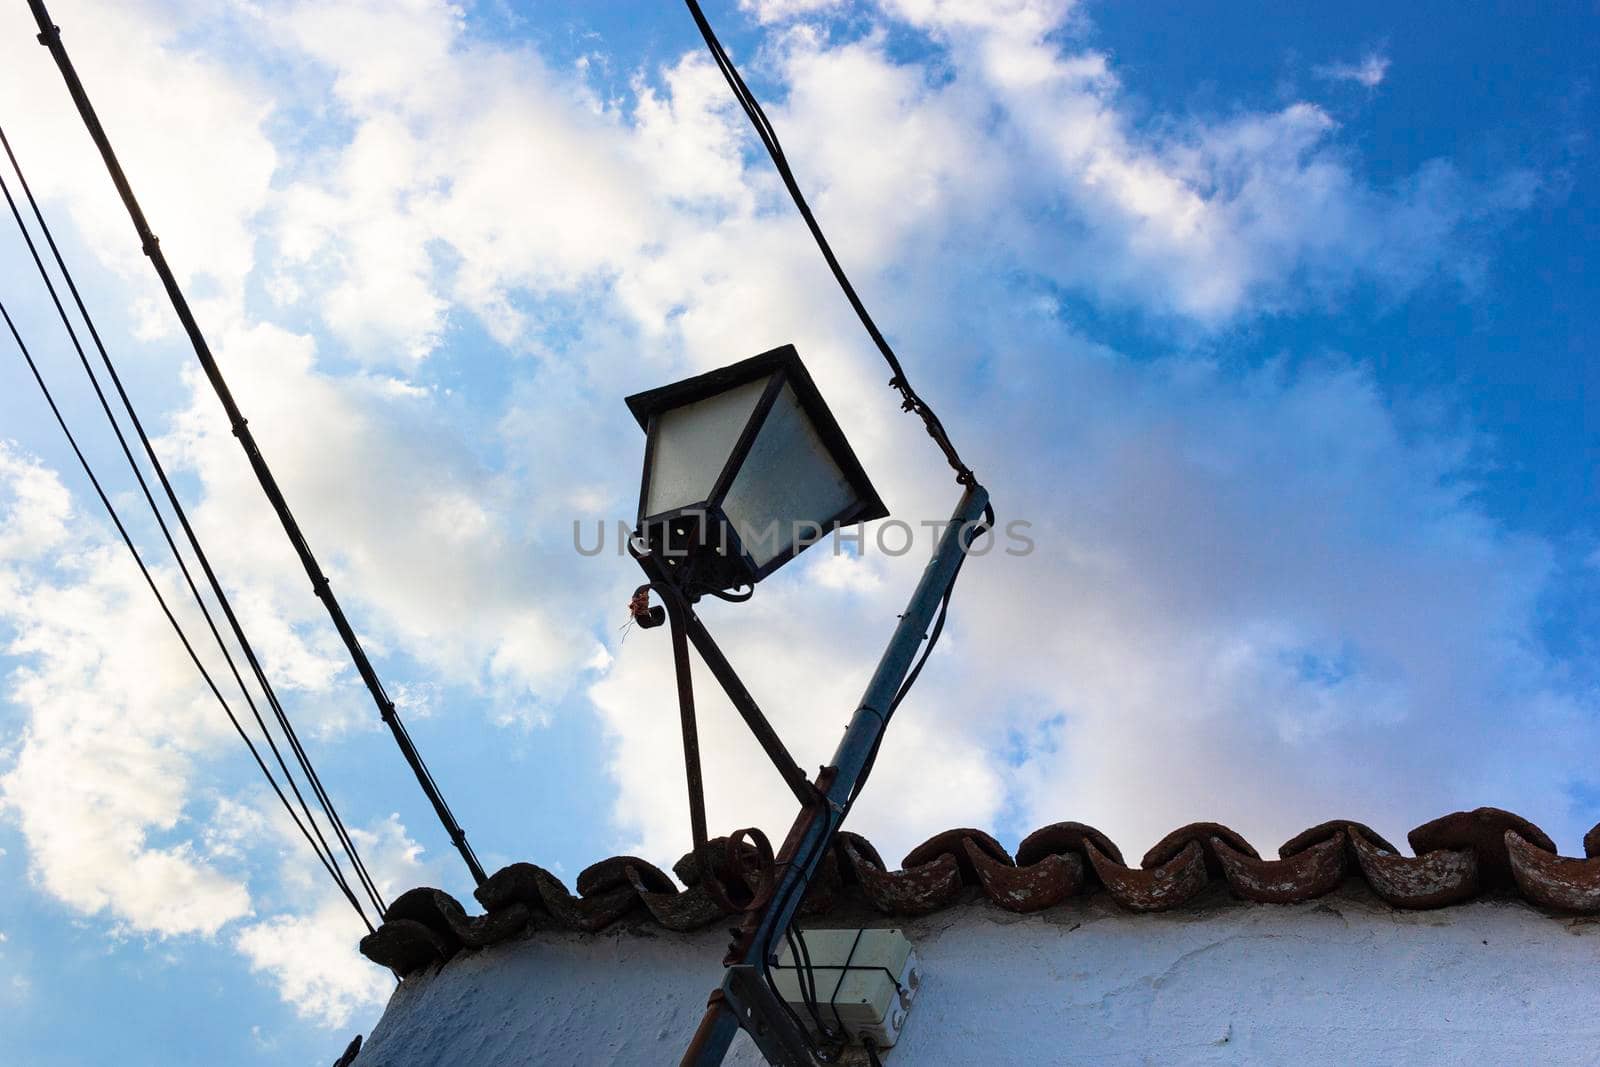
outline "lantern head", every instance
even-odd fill
[[[888,514],[792,345],[784,346],[732,365],[626,398],[626,403],[647,435],[637,534],[687,593],[720,592],[755,584],[830,531]]]

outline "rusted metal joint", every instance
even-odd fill
[[[767,836],[757,827],[749,827],[737,831],[728,837],[726,843],[726,869],[737,874],[750,886],[752,897],[742,910],[755,911],[764,907],[770,898],[775,884],[775,862],[773,849]],[[751,857],[741,845],[746,841],[754,848],[753,865],[748,862]]]
[[[749,827],[735,831],[724,840],[722,862],[716,863],[709,842],[695,841],[694,848],[702,884],[717,903],[730,913],[748,913],[764,907],[770,898],[775,884],[775,865],[773,851],[769,840],[759,828]],[[732,886],[721,877],[724,872],[734,881]]]
[[[717,904],[727,912],[736,913],[745,911],[745,905],[735,899],[727,884],[723,882],[716,864],[712,858],[712,851],[708,842],[697,840],[694,844],[694,853],[700,877],[700,883]]]
[[[630,599],[628,607],[633,622],[645,630],[663,625],[667,621],[666,609],[660,605],[652,607],[649,602],[651,584],[647,583],[637,588]]]

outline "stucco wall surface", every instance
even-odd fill
[[[1292,906],[1225,904],[1153,915],[1127,915],[1100,901],[1019,917],[982,903],[952,908],[921,920],[865,922],[904,928],[923,960],[924,985],[889,1064],[1313,1064],[1600,1064],[1600,921],[1554,918],[1517,902],[1483,901],[1433,912],[1398,912],[1365,896],[1342,894]],[[355,1063],[360,1067],[507,1067],[511,1065],[675,1065],[719,976],[726,933],[669,934],[656,929],[585,935],[544,932],[455,959],[403,982]],[[760,1058],[742,1034],[727,1063],[760,1064]]]

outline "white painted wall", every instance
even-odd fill
[[[918,920],[874,923],[901,926],[917,945],[926,978],[901,1040],[886,1064],[1294,1064],[1600,1064],[1600,921],[1552,918],[1517,902],[1478,902],[1432,912],[1402,913],[1363,896],[1339,895],[1288,907],[1226,903],[1156,915],[1127,915],[1102,900],[1082,901],[1023,918],[980,902]],[[359,1067],[675,1064],[719,976],[725,931],[677,935],[654,929],[586,935],[543,932],[458,959],[404,982],[357,1060]],[[728,1063],[762,1063],[742,1034]]]

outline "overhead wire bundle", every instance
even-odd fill
[[[59,27],[52,22],[43,0],[26,0],[39,30],[38,43],[48,48],[87,131],[97,149],[130,219],[144,252],[165,289],[171,305],[251,467],[309,579],[392,736],[452,842],[478,885],[485,883],[486,874],[385,689],[299,525],[221,371],[177,279],[152,231],[65,47]]]
[[[172,512],[283,739],[283,748],[274,736],[172,532],[94,368],[5,175],[0,172],[0,190],[76,355],[165,543],[278,769],[276,774],[209,670],[163,593],[123,519],[85,453],[2,298],[0,315],[59,427],[170,626],[298,832],[370,932],[386,911],[384,900],[277,695],[156,452],[4,130],[0,128],[0,146],[70,297]],[[319,821],[284,756],[285,746],[323,817]]]

